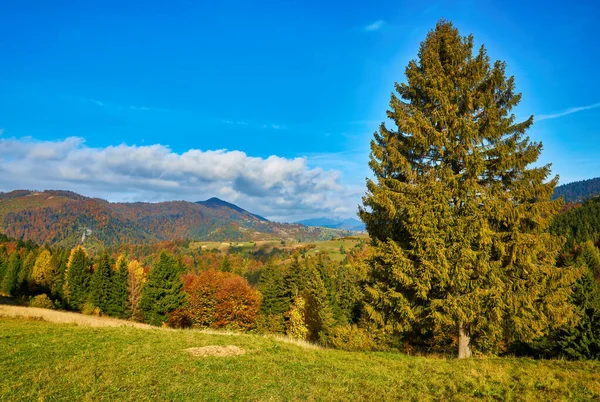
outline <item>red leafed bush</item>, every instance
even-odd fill
[[[184,275],[184,289],[188,295],[187,311],[192,320],[193,325],[201,327],[237,329],[249,329],[254,328],[258,311],[261,303],[261,296],[259,291],[251,287],[245,279],[232,273],[209,270],[196,275]]]

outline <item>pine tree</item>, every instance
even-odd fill
[[[99,258],[90,282],[91,292],[91,301],[95,307],[99,308],[102,313],[109,314],[109,307],[112,301],[111,296],[113,276],[112,262],[110,257],[106,251],[104,251]]]
[[[65,279],[63,287],[63,292],[66,300],[71,308],[78,310],[82,308],[87,298],[88,287],[90,278],[89,263],[89,259],[84,247],[78,246],[71,250],[65,273]]]
[[[2,288],[6,294],[10,295],[14,295],[18,289],[18,276],[20,272],[21,266],[21,262],[19,252],[15,250],[10,256],[8,260],[7,266],[2,284]]]
[[[129,262],[126,256],[122,255],[118,258],[116,265],[116,269],[112,276],[111,295],[107,311],[109,315],[120,318],[126,318],[130,316],[129,302],[128,279],[129,274],[128,270]]]
[[[149,273],[147,282],[144,287],[140,303],[140,307],[143,313],[145,321],[153,325],[159,325],[167,320],[167,314],[182,306],[185,299],[185,295],[182,291],[183,286],[181,281],[182,267],[178,264],[173,256],[168,253],[163,251],[153,266]]]
[[[366,294],[365,312],[388,331],[403,333],[418,326],[436,332],[453,332],[458,336],[458,357],[470,357],[472,343],[482,349],[491,348],[501,340],[530,340],[543,335],[551,326],[563,326],[574,317],[568,300],[572,285],[580,274],[580,270],[554,267],[561,240],[546,232],[550,220],[560,209],[561,201],[549,201],[558,178],[549,179],[550,165],[531,167],[543,149],[541,143],[531,142],[525,134],[533,122],[533,116],[523,122],[516,122],[512,111],[522,97],[515,90],[514,77],[505,78],[506,63],[498,61],[491,65],[484,46],[473,55],[473,36],[461,37],[451,23],[441,20],[421,45],[417,60],[410,61],[406,69],[406,83],[396,84],[387,115],[397,126],[392,130],[382,123],[371,144],[371,166],[377,181],[367,180],[368,193],[364,196],[360,214],[374,243]]]

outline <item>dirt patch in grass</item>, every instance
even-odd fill
[[[214,356],[224,357],[241,355],[245,353],[245,350],[239,347],[232,345],[222,346],[212,345],[207,346],[184,349],[190,354],[197,357]]]

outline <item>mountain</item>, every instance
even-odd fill
[[[329,218],[324,217],[320,218],[316,218],[299,221],[296,223],[311,227],[322,227],[326,228],[335,229],[357,231],[364,231],[365,227],[364,223],[356,219],[351,218],[342,220],[336,220]]]
[[[562,185],[556,187],[552,198],[558,198],[562,196],[564,197],[565,202],[581,202],[592,197],[600,194],[600,177],[586,180],[574,182]]]
[[[125,243],[146,243],[164,240],[237,241],[272,239],[311,241],[338,237],[347,233],[326,228],[308,227],[298,224],[286,224],[271,222],[260,216],[251,213],[235,205],[216,198],[198,202],[175,201],[156,203],[113,203],[100,199],[86,197],[69,191],[51,190],[40,192],[24,190],[17,190],[9,193],[0,193],[0,231],[14,238],[67,246],[72,246],[79,243],[106,245]]]

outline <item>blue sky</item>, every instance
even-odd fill
[[[545,144],[541,162],[553,162],[553,172],[561,175],[561,183],[600,176],[600,133],[596,125],[600,114],[600,80],[596,74],[600,58],[597,24],[600,6],[589,3],[507,1],[417,2],[390,1],[368,2],[267,1],[261,2],[123,1],[4,1],[0,3],[0,171],[0,190],[19,188],[64,188],[114,201],[186,199],[195,200],[218,196],[273,219],[288,221],[323,215],[345,217],[355,215],[369,170],[367,166],[369,141],[385,113],[394,82],[404,80],[404,67],[417,53],[419,44],[442,16],[453,21],[463,35],[474,33],[476,45],[485,44],[492,59],[504,59],[524,97],[516,116],[537,116],[530,137]]]

